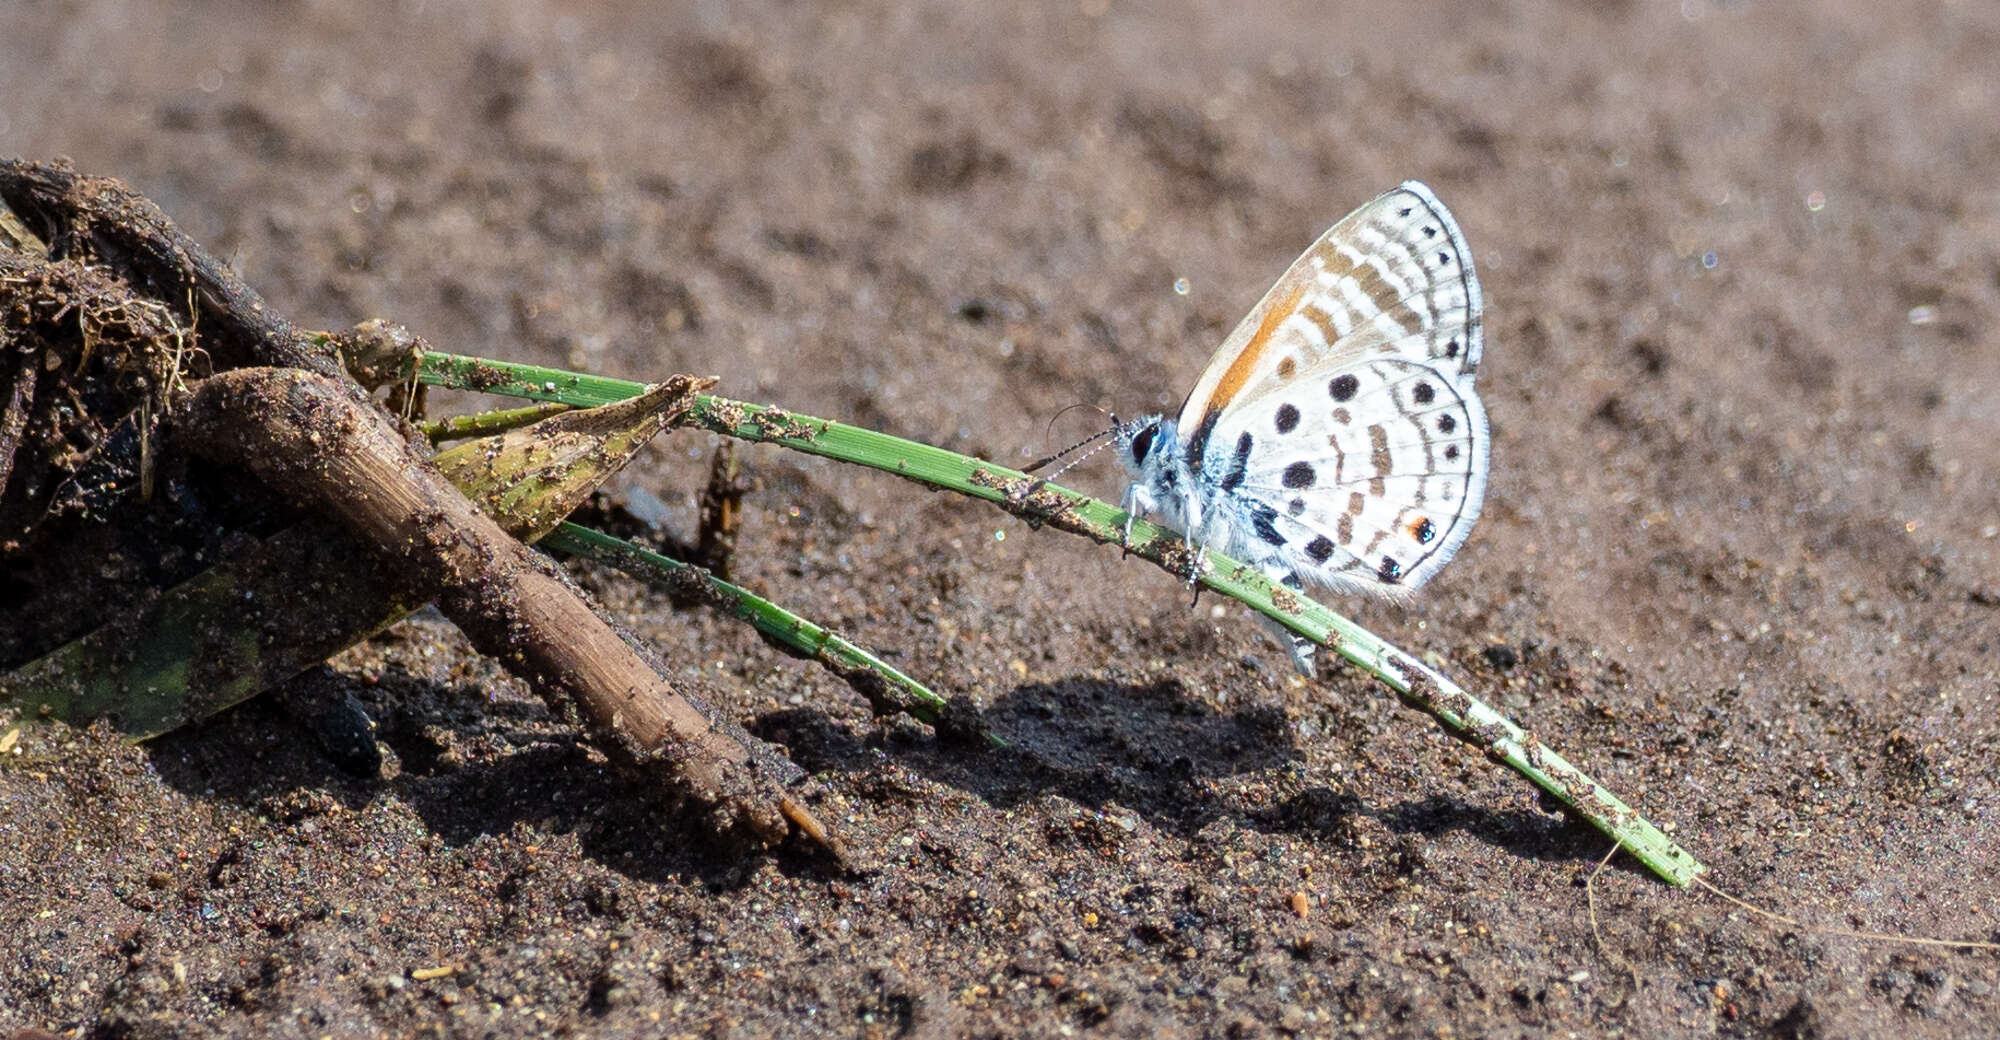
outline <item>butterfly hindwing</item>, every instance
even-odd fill
[[[1333,367],[1227,411],[1211,431],[1210,474],[1244,519],[1235,539],[1249,551],[1280,557],[1310,585],[1321,587],[1415,588],[1446,563],[1474,525],[1483,496],[1487,454],[1485,415],[1476,397],[1427,364],[1383,356]]]

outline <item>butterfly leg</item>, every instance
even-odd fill
[[[1299,673],[1309,679],[1316,678],[1316,655],[1318,644],[1300,635],[1271,618],[1267,617],[1263,620],[1273,632],[1280,644],[1289,647],[1293,662]],[[1286,588],[1304,596],[1303,584],[1295,572],[1281,566],[1270,566],[1265,568],[1266,575]]]
[[[1199,583],[1200,576],[1208,570],[1208,564],[1205,546],[1191,544],[1192,554],[1190,568],[1186,577],[1187,585],[1192,594],[1191,607],[1198,606],[1202,587]]]
[[[1139,516],[1157,516],[1159,504],[1152,491],[1136,480],[1128,485],[1121,500],[1121,508],[1126,514],[1121,541],[1121,558],[1130,553],[1133,524]],[[1195,601],[1198,605],[1200,589],[1198,583],[1200,576],[1208,569],[1205,549],[1194,535],[1182,535],[1193,552],[1191,565],[1186,577],[1188,585],[1194,592]],[[1188,526],[1190,531],[1198,530],[1198,520]]]
[[[1136,481],[1128,484],[1121,501],[1121,509],[1126,513],[1121,542],[1121,559],[1129,555],[1133,524],[1138,516],[1152,512],[1156,504],[1151,494]]]
[[[1198,583],[1201,575],[1208,570],[1206,547],[1209,540],[1204,525],[1204,515],[1201,502],[1197,496],[1190,496],[1184,506],[1186,517],[1184,540],[1191,550],[1191,559],[1186,581],[1193,594],[1193,605],[1198,605],[1201,588]]]

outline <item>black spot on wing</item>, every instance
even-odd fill
[[[1246,475],[1249,456],[1254,443],[1252,435],[1248,432],[1243,432],[1239,437],[1229,469],[1219,484],[1223,491],[1232,491],[1241,485]]]
[[[1189,440],[1187,447],[1188,466],[1191,470],[1198,472],[1202,470],[1205,452],[1213,430],[1221,414],[1220,409],[1210,408],[1204,414]]]
[[[1282,546],[1288,543],[1286,537],[1277,530],[1275,522],[1277,517],[1276,511],[1267,505],[1257,504],[1252,507],[1252,522],[1255,532],[1263,541],[1274,546]]]

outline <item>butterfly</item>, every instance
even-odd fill
[[[1157,414],[1118,426],[1115,443],[1132,478],[1123,498],[1128,515],[1144,515],[1180,534],[1199,550],[1211,546],[1299,592],[1405,594],[1436,574],[1464,542],[1481,510],[1489,462],[1488,421],[1473,384],[1482,348],[1481,291],[1462,231],[1428,187],[1410,180],[1362,206],[1335,224],[1295,261],[1217,350],[1174,420]],[[1285,630],[1299,671],[1313,675],[1315,644]]]

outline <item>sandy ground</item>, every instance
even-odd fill
[[[680,370],[720,376],[725,391],[1013,461],[1089,430],[1077,402],[1132,413],[1176,404],[1216,342],[1306,242],[1348,209],[1407,176],[1430,182],[1465,225],[1489,299],[1482,387],[1496,437],[1488,511],[1457,561],[1410,606],[1337,604],[1511,711],[1703,856],[1720,885],[1816,926],[2000,941],[2000,491],[2000,7],[1979,3],[1264,4],[620,4],[28,2],[0,15],[0,150],[127,178],[299,320],[328,328],[390,316],[447,348],[649,379]],[[0,1025],[108,1036],[914,1035],[1974,1036],[2000,1029],[2000,956],[1859,940],[1771,922],[1616,865],[1585,893],[1603,842],[1351,671],[1305,686],[1239,607],[1187,597],[1152,567],[875,474],[758,448],[739,565],[746,581],[982,705],[1010,748],[987,752],[870,713],[837,678],[775,653],[746,631],[594,572],[585,580],[703,691],[822,778],[820,804],[880,865],[848,877],[799,852],[746,858],[691,840],[642,784],[620,776],[440,620],[416,620],[339,662],[340,681],[377,723],[383,766],[358,772],[271,698],[137,750],[88,733],[30,730],[0,764]],[[675,507],[684,534],[711,441],[682,434],[629,472]],[[1120,477],[1100,458],[1074,481],[1115,498]]]

